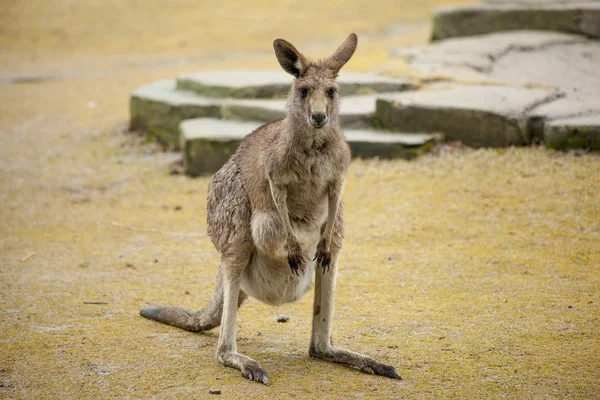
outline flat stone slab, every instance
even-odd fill
[[[561,94],[555,90],[543,88],[524,88],[504,86],[476,85],[458,85],[444,86],[440,85],[426,91],[422,91],[389,95],[381,95],[377,101],[375,119],[385,129],[404,131],[441,132],[454,139],[475,147],[499,147],[515,145],[524,145],[530,143],[529,119],[528,112],[539,105],[557,98]]]
[[[470,36],[494,32],[517,30],[547,30],[580,34],[591,37],[600,38],[600,2],[594,1],[570,1],[495,1],[479,4],[438,8],[434,11],[432,39],[437,40],[453,37]]]
[[[395,50],[394,54],[405,59],[417,74],[427,81],[446,80],[451,82],[460,81],[470,81],[477,87],[483,83],[487,85],[507,85],[523,89],[546,88],[558,90],[562,96],[530,108],[525,108],[528,120],[527,126],[528,142],[536,143],[544,141],[546,124],[553,120],[600,114],[600,75],[599,71],[600,59],[600,41],[588,39],[582,36],[557,32],[541,31],[511,31],[468,37],[447,39],[435,42],[428,46]],[[567,136],[554,135],[552,147],[560,147],[556,141]],[[564,143],[565,148],[576,142]]]
[[[182,74],[177,79],[177,88],[183,90],[191,90],[202,96],[225,98],[244,98],[248,99],[265,98],[285,98],[289,90],[293,80],[291,76],[283,71],[273,70],[228,70],[223,71],[208,71]],[[410,90],[416,89],[416,85],[404,80],[380,76],[368,73],[346,73],[342,72],[337,80],[340,87],[341,96]]]
[[[175,81],[164,80],[145,85],[133,91],[131,99],[131,128],[136,129],[143,129],[158,140],[175,148],[179,147],[178,132],[178,126],[180,122],[187,119],[207,117],[240,120],[250,120],[266,122],[286,117],[285,99],[229,99],[204,97],[190,91],[178,90]],[[341,98],[340,113],[341,124],[346,128],[366,128],[372,126],[372,121],[375,110],[376,95],[365,95],[361,96],[349,96]]]
[[[130,102],[131,128],[143,130],[151,137],[174,148],[178,148],[178,127],[180,122],[186,119],[204,117],[220,117],[222,100],[202,97],[190,92],[176,90],[176,82],[172,80],[161,80],[140,87],[134,90],[131,96]]]
[[[494,66],[508,56],[514,56],[546,50],[556,46],[592,42],[582,36],[557,32],[541,31],[512,31],[487,34],[471,37],[455,38],[437,41],[425,46],[394,49],[392,55],[406,60],[417,75],[425,79],[449,78],[472,80],[491,80],[489,75],[493,70],[502,71],[505,63],[499,69]],[[538,67],[533,72],[529,69],[522,69],[513,60],[512,70],[517,69],[535,73],[539,70],[545,70]],[[505,77],[497,76],[496,79],[511,82]]]
[[[200,175],[216,172],[228,159],[235,151],[243,138],[263,124],[259,122],[244,122],[207,118],[185,120],[179,126],[180,138],[180,146],[182,150],[185,173],[192,175]],[[388,158],[412,158],[429,149],[431,143],[439,139],[440,135],[424,134],[403,134],[390,132],[361,129],[357,130],[345,129],[344,133],[351,149],[353,157],[369,158],[373,157]]]
[[[556,149],[583,148],[587,148],[593,150],[600,150],[600,114],[595,115],[575,117],[550,121],[544,125],[544,144],[548,147]]]

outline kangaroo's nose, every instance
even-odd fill
[[[326,122],[327,116],[324,112],[313,112],[311,116],[314,122],[320,125],[324,124]]]

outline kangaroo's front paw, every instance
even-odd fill
[[[287,246],[288,253],[287,260],[288,258],[288,263],[293,273],[299,276],[301,270],[303,273],[304,269],[305,259],[301,248],[297,242],[289,242]]]
[[[323,268],[323,273],[328,272],[330,267],[331,261],[331,253],[328,251],[317,251],[316,256],[315,254],[315,259],[317,263],[317,267],[319,267]]]
[[[325,240],[321,240],[318,245],[317,248],[314,260],[316,260],[317,268],[319,267],[323,268],[323,273],[329,270],[331,262],[331,252],[327,249],[328,247]]]

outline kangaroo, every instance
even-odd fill
[[[212,242],[222,257],[215,289],[209,303],[199,311],[175,307],[144,308],[140,313],[144,317],[194,332],[205,331],[221,325],[216,358],[223,365],[240,370],[243,377],[268,385],[268,376],[258,362],[238,352],[235,329],[237,310],[249,295],[272,306],[299,300],[309,289],[314,274],[315,284],[311,339],[309,350],[310,356],[355,367],[367,373],[401,379],[394,367],[383,364],[367,356],[336,347],[332,344],[333,300],[339,253],[342,245],[344,219],[341,198],[351,154],[339,124],[339,98],[336,78],[339,71],[353,55],[357,45],[357,35],[351,34],[333,54],[324,60],[311,61],[286,40],[278,39],[273,42],[276,57],[284,70],[295,77],[287,99],[287,117],[263,125],[244,138],[237,150],[213,177],[209,185],[207,201],[207,230]]]

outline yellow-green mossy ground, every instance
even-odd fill
[[[346,186],[347,234],[340,262],[334,329],[334,342],[395,365],[405,380],[394,381],[308,358],[311,294],[298,303],[272,308],[250,299],[237,319],[239,350],[259,360],[270,375],[269,387],[244,380],[239,372],[219,365],[214,358],[218,331],[194,334],[144,320],[137,312],[148,304],[177,304],[198,308],[208,300],[217,274],[218,256],[205,234],[205,197],[208,179],[168,175],[168,166],[175,156],[127,131],[129,91],[154,79],[171,78],[182,72],[215,68],[278,68],[270,49],[273,37],[284,37],[318,57],[330,51],[352,30],[363,38],[349,70],[366,71],[383,65],[398,73],[407,72],[386,57],[393,46],[425,43],[429,8],[448,1],[359,1],[355,7],[344,1],[264,2],[260,5],[188,1],[146,2],[40,0],[0,2],[0,204],[0,398],[39,399],[121,398],[142,399],[206,398],[210,389],[221,389],[220,398],[596,398],[600,390],[600,158],[597,154],[559,153],[536,147],[480,151],[447,145],[415,161],[353,161]],[[403,36],[392,35],[402,23],[409,27]],[[278,313],[291,316],[289,323],[276,323]]]

